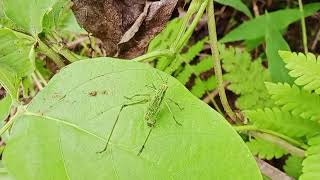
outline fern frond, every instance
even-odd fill
[[[229,48],[227,49],[223,46],[220,47],[221,56],[223,63],[223,69],[227,72],[224,76],[224,80],[230,81],[231,83],[228,87],[229,90],[240,96],[236,101],[236,105],[239,109],[244,110],[256,108],[262,108],[271,106],[272,102],[269,97],[267,90],[264,84],[265,81],[270,81],[271,79],[268,71],[262,66],[261,60],[257,60],[252,62],[250,54],[247,52],[243,52],[239,49],[235,48]]]
[[[304,118],[319,121],[320,119],[320,98],[317,94],[308,92],[309,91],[299,89],[296,85],[291,86],[287,84],[283,84],[279,83],[278,84],[270,83],[266,83],[266,86],[269,92],[277,105],[282,106],[282,109],[286,111],[290,111],[295,115],[299,115]]]
[[[270,142],[263,140],[259,138],[254,138],[256,139],[252,139],[248,142],[246,142],[246,143],[250,150],[253,155],[257,156],[262,159],[266,159],[269,160],[275,158],[279,158],[288,153],[285,150],[274,144]]]
[[[287,160],[285,162],[285,166],[284,164],[283,168],[288,175],[297,179],[299,178],[299,177],[302,173],[302,165],[303,159],[299,157],[294,156],[290,155],[292,156],[289,156]]]
[[[205,81],[198,79],[195,80],[195,83],[191,90],[192,93],[196,96],[200,98],[205,94],[217,88],[217,80],[215,76],[211,76],[208,80]]]
[[[263,111],[262,109],[246,111],[245,113],[246,115],[249,119],[251,123],[257,127],[263,129],[268,129],[273,130],[294,138],[299,137],[308,136],[313,136],[319,132],[320,132],[320,125],[316,122],[305,119],[299,116],[295,116],[290,113],[291,112],[280,110],[282,109],[276,108],[265,108]]]
[[[304,86],[303,88],[308,91],[314,91],[318,94],[320,94],[320,57],[317,58],[316,56],[311,53],[309,53],[305,55],[301,53],[298,54],[285,51],[280,51],[279,54],[283,60],[287,63],[286,68],[290,70],[289,75],[295,78],[298,78],[294,81],[297,85]]]
[[[306,159],[303,162],[303,170],[302,168],[303,173],[300,178],[300,180],[313,180],[320,179],[320,135],[319,135],[309,140],[310,149],[309,147],[306,154],[307,155]]]

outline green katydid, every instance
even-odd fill
[[[138,101],[129,102],[122,105],[115,121],[112,128],[111,132],[108,137],[107,142],[103,150],[98,153],[100,153],[105,152],[107,149],[113,133],[115,129],[121,113],[124,108],[135,105],[148,103],[148,105],[146,111],[144,115],[144,120],[150,128],[150,129],[146,138],[138,154],[139,155],[142,153],[153,129],[155,126],[157,121],[157,117],[161,109],[163,103],[165,105],[171,114],[173,119],[177,125],[181,126],[182,124],[177,121],[168,103],[164,100],[168,87],[167,83],[163,83],[157,88],[153,83],[151,87],[154,91],[154,94],[137,94],[131,97],[125,97],[126,99],[131,100],[132,100],[137,97],[144,97],[144,98]],[[180,105],[173,100],[169,98],[167,98],[170,102],[174,103],[180,110],[183,110]],[[159,75],[161,79],[162,79],[160,75]]]

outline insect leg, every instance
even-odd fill
[[[140,156],[143,151],[148,140],[153,129],[152,127],[151,127],[147,136],[140,150],[139,151],[138,156]]]
[[[136,97],[143,97],[150,96],[150,94],[138,94],[134,95],[130,97],[124,96],[126,99],[131,100]]]
[[[108,147],[109,143],[109,142],[114,131],[119,119],[120,115],[120,114],[124,108],[131,106],[140,104],[144,104],[148,102],[150,100],[148,99],[143,99],[143,100],[135,102],[124,104],[122,105],[118,114],[116,120],[113,125],[110,135],[108,137],[107,142],[103,150],[102,150],[96,153],[102,153],[106,151]]]
[[[181,111],[184,110],[184,107],[182,107],[178,104],[180,103],[178,103],[172,99],[171,98],[167,98],[167,99],[178,107]]]
[[[157,90],[156,86],[152,83],[151,85],[147,85],[145,86],[155,91]]]
[[[164,102],[166,106],[171,114],[173,118],[177,125],[178,124],[180,126],[182,126],[182,124],[176,120],[176,119],[168,103],[166,102]]]

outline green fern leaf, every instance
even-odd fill
[[[272,143],[261,139],[259,138],[255,138],[257,139],[252,139],[248,142],[246,142],[246,143],[250,150],[253,155],[257,156],[261,159],[265,159],[269,160],[275,158],[279,158],[288,153],[283,149]]]
[[[301,53],[298,54],[285,51],[280,51],[279,53],[283,60],[287,63],[286,68],[290,70],[289,75],[295,78],[298,78],[294,81],[297,85],[304,86],[304,89],[308,91],[314,91],[318,94],[320,94],[320,60],[319,56],[318,58],[314,55],[310,53],[306,55],[305,55]]]
[[[239,49],[235,48],[229,48],[227,49],[223,46],[220,47],[220,52],[223,63],[223,67],[226,72],[223,79],[232,82],[228,87],[229,90],[240,96],[236,101],[236,105],[239,109],[244,110],[256,108],[262,108],[271,106],[273,104],[269,97],[267,90],[264,84],[265,81],[270,81],[271,79],[268,71],[262,66],[261,60],[257,60],[252,62],[250,54],[247,52],[243,52]]]
[[[215,76],[211,76],[208,80],[205,81],[198,79],[195,80],[195,83],[191,90],[192,93],[196,96],[200,98],[205,94],[208,92],[213,90],[217,88],[217,80]]]
[[[295,115],[299,115],[304,118],[319,121],[320,119],[320,98],[317,94],[311,93],[307,91],[299,89],[296,85],[290,86],[289,84],[285,84],[277,83],[279,84],[271,83],[266,83],[266,86],[269,92],[277,105],[282,106],[282,109],[286,111],[290,111]]]
[[[320,179],[320,137],[319,135],[309,140],[310,149],[309,147],[306,154],[307,155],[306,159],[303,162],[303,170],[302,168],[303,173],[300,178],[300,180],[313,180]]]
[[[299,178],[299,177],[302,173],[302,163],[303,159],[299,157],[293,156],[289,156],[287,160],[286,159],[285,164],[283,168],[288,175],[297,179]]]
[[[320,132],[320,125],[316,122],[305,119],[299,116],[295,116],[290,113],[291,112],[285,111],[280,110],[282,109],[276,108],[265,108],[263,111],[262,109],[246,111],[245,113],[246,115],[249,119],[252,124],[259,128],[264,129],[269,129],[286,135],[294,138],[297,137],[309,136],[313,136],[319,132]]]

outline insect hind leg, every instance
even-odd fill
[[[152,127],[151,127],[147,136],[144,142],[139,151],[137,155],[140,156],[143,151],[148,140],[153,129]]]
[[[113,125],[110,135],[109,135],[105,146],[102,150],[97,152],[98,153],[102,153],[106,151],[108,147],[110,141],[113,133],[115,129],[119,119],[121,113],[123,109],[127,107],[136,105],[140,104],[144,104],[148,102],[150,100],[148,99],[144,99],[139,101],[124,104],[122,105],[118,114],[116,120]]]

